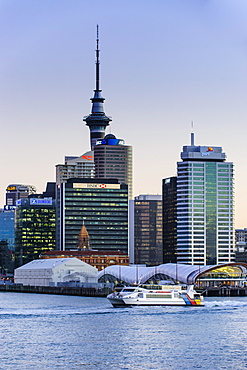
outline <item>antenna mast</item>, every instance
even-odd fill
[[[97,24],[97,30],[96,47],[96,91],[100,90],[99,89],[99,67],[100,63],[99,58],[99,50],[100,52],[99,47],[99,27]]]

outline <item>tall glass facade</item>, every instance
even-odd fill
[[[188,264],[216,264],[234,262],[234,209],[233,198],[234,194],[233,185],[233,164],[225,162],[211,155],[210,159],[205,160],[199,159],[183,161],[178,163],[177,189],[177,242],[178,262]],[[192,145],[192,149],[197,148],[200,154],[208,153],[204,147],[193,147]],[[220,148],[211,148],[211,152],[215,149]]]
[[[0,240],[3,241],[7,241],[8,247],[10,250],[14,251],[14,247],[15,243],[14,241],[15,237],[15,233],[14,224],[15,213],[14,209],[0,209]]]
[[[162,190],[163,212],[163,263],[177,263],[177,177],[171,177],[169,178],[163,179],[162,184]]]
[[[111,179],[71,179],[58,187],[57,212],[57,249],[62,250],[68,250],[77,249],[78,245],[78,236],[84,221],[89,235],[91,248],[98,250],[119,250],[128,254],[128,186],[125,184],[119,184],[117,180]]]
[[[158,265],[163,263],[162,229],[162,197],[158,195],[157,196],[151,195],[142,195],[135,197],[134,206],[134,264],[145,264],[148,266]]]
[[[234,177],[233,163],[225,162],[226,156],[221,147],[216,147],[198,146],[194,145],[194,134],[191,134],[191,146],[184,146],[181,155],[182,162],[178,162],[177,167],[177,258],[178,262],[188,264],[218,264],[232,262],[234,261]]]
[[[17,201],[15,225],[15,256],[16,268],[35,259],[38,259],[40,254],[46,251],[55,249],[55,235],[56,231],[55,218],[55,201],[50,199],[41,199],[32,198],[28,199],[21,199]]]

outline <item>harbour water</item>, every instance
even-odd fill
[[[205,307],[143,307],[113,308],[105,298],[99,298],[13,293],[0,293],[0,316],[1,334],[0,369],[10,370],[54,370],[58,369],[71,370],[128,370],[174,370],[181,369],[185,370],[198,369],[209,370],[228,369],[241,370],[247,368],[247,297],[239,298],[205,298]]]

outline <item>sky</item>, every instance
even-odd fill
[[[1,149],[0,208],[5,204],[5,188],[12,183],[31,184],[37,187],[38,192],[44,192],[47,181],[55,181],[55,165],[64,163],[64,155],[80,155],[90,149],[89,130],[82,118],[91,112],[91,99],[95,85],[95,53],[96,25],[99,24],[100,40],[100,82],[105,102],[105,113],[113,118],[108,131],[125,140],[126,144],[133,146],[134,194],[161,194],[162,179],[176,175],[176,167],[183,145],[190,145],[191,121],[195,135],[195,145],[220,146],[227,155],[227,161],[235,163],[235,228],[247,228],[247,173],[246,169],[247,107],[247,0],[58,0],[0,0],[0,101]]]

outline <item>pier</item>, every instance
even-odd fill
[[[62,286],[56,287],[58,286],[29,286],[19,285],[11,284],[13,285],[8,285],[0,284],[0,292],[6,292],[29,293],[46,294],[65,295],[77,296],[98,297],[106,297],[113,290],[108,287],[99,288],[95,287],[70,287]]]
[[[220,287],[207,287],[204,289],[199,289],[195,287],[195,289],[199,292],[205,297],[232,297],[243,296],[247,296],[247,287],[235,287],[227,286],[224,286]]]

